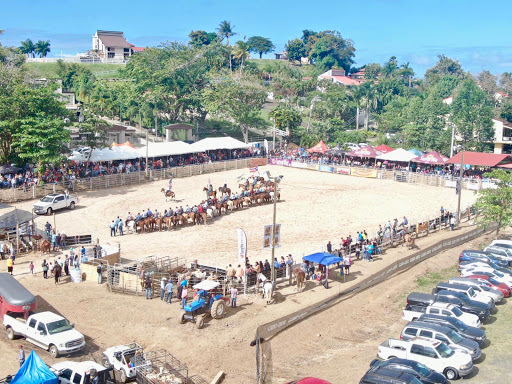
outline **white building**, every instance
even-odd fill
[[[99,57],[103,59],[109,59],[122,62],[129,59],[133,51],[132,49],[133,45],[127,42],[124,36],[123,32],[115,31],[105,31],[99,30],[92,36],[92,49],[97,52]]]

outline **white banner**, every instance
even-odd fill
[[[265,225],[264,228],[263,249],[271,249],[272,247],[272,225]],[[274,247],[275,248],[281,247],[281,235],[280,237],[281,229],[281,224],[276,224],[275,232]]]
[[[240,228],[237,228],[238,242],[238,264],[239,264],[245,268],[246,263],[247,251],[247,239],[246,234],[244,230]]]

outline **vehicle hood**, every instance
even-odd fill
[[[448,381],[444,375],[440,373],[436,372],[432,370],[430,374],[427,376],[423,378],[427,380],[428,380],[429,383],[442,384],[446,384],[449,382]]]
[[[53,339],[55,343],[64,343],[79,339],[84,337],[81,333],[74,329],[72,329],[67,331],[58,333],[52,335],[48,335],[49,337]]]
[[[474,338],[480,338],[485,337],[485,331],[477,328],[476,327],[468,326],[463,332],[459,332],[462,336]]]
[[[448,365],[453,366],[457,366],[461,365],[472,364],[472,358],[470,354],[462,352],[463,351],[454,350],[454,354],[451,357],[447,358],[447,361]]]
[[[470,351],[477,350],[479,349],[479,344],[475,341],[465,338],[459,343],[455,345],[457,346],[466,348]]]

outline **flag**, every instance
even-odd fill
[[[250,173],[254,173],[258,172],[258,166],[257,166],[250,168]]]
[[[238,242],[238,264],[243,265],[244,269],[245,268],[247,255],[247,239],[245,231],[240,228],[237,228]]]
[[[237,181],[240,182],[247,180],[245,179],[247,178],[243,175],[241,175],[237,177]]]

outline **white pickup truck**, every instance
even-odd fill
[[[445,316],[455,317],[467,325],[478,328],[481,328],[481,322],[476,315],[461,311],[457,306],[447,303],[434,303],[428,306],[425,306],[408,304],[404,309],[402,319],[408,321],[418,320],[422,314],[429,314]]]
[[[142,347],[133,341],[133,343],[111,347],[107,349],[103,352],[101,361],[104,367],[113,367],[119,374],[120,382],[123,383],[130,379],[134,379],[136,375],[136,371],[135,367],[145,364],[144,352]]]
[[[394,357],[412,360],[420,363],[435,371],[443,374],[450,380],[452,380],[469,375],[473,369],[472,357],[468,354],[460,351],[455,351],[442,342],[433,340],[417,337],[409,341],[405,341],[394,339],[389,339],[382,343],[378,348],[378,356],[386,360]]]
[[[93,361],[84,361],[80,362],[68,361],[60,362],[51,366],[50,369],[59,379],[59,384],[90,384],[94,381],[95,384],[115,384],[115,382],[112,368],[106,368]],[[94,380],[97,375],[98,379]]]
[[[61,209],[68,208],[73,211],[79,199],[75,197],[70,197],[69,195],[63,194],[52,193],[40,199],[41,200],[33,205],[33,209],[36,214],[46,214],[51,215],[55,211]]]
[[[44,349],[49,351],[52,357],[57,357],[62,354],[72,353],[81,350],[85,347],[85,340],[83,335],[72,327],[65,318],[48,311],[30,315],[26,321],[22,315],[16,316],[4,314],[3,324],[6,330],[8,339],[12,340],[19,336],[23,337],[28,341]]]

